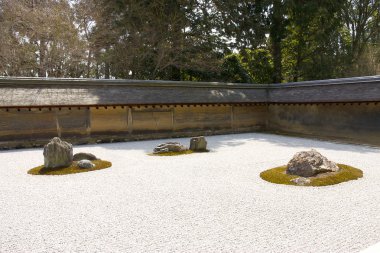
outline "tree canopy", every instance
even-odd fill
[[[7,76],[71,77],[209,81],[257,83],[274,83],[378,74],[380,70],[380,0],[189,0],[0,0],[0,75]]]

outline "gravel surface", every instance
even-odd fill
[[[43,164],[42,149],[0,151],[0,253],[39,252],[264,252],[358,252],[380,242],[380,150],[372,147],[342,144],[266,134],[239,134],[207,137],[211,152],[171,157],[147,156],[157,144],[170,140],[161,140],[81,146],[74,148],[74,152],[90,152],[103,159],[114,163],[110,169],[63,176],[33,176],[27,174],[28,169]],[[277,185],[261,180],[258,173],[269,168],[286,164],[296,152],[314,148],[331,160],[361,168],[364,172],[364,178],[332,186],[318,188]],[[189,145],[189,139],[171,139]]]
[[[366,249],[360,252],[363,253],[379,253],[380,251],[380,243],[376,243],[378,244],[373,245]]]

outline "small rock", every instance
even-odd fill
[[[204,136],[198,136],[200,137],[195,137],[191,138],[190,143],[190,150],[195,151],[201,151],[199,152],[206,151],[207,149],[207,142]]]
[[[90,160],[83,159],[83,160],[78,161],[78,167],[79,167],[83,169],[90,169],[94,167],[95,167],[95,163],[94,165]]]
[[[161,144],[154,148],[153,152],[156,154],[160,153],[171,152],[177,152],[186,151],[187,149],[186,147],[177,142],[169,142]]]
[[[90,153],[76,153],[73,157],[73,161],[88,160],[92,161],[93,160],[99,160],[99,158],[98,158],[94,155]]]
[[[291,182],[298,184],[296,185],[301,185],[310,184],[311,180],[310,182],[310,179],[304,177],[300,177],[298,178],[292,179]]]
[[[55,137],[47,144],[44,147],[43,156],[44,154],[44,167],[47,168],[54,168],[67,167],[71,165],[73,160],[73,151],[72,144],[66,142],[57,137]]]
[[[169,152],[169,149],[167,148],[164,148],[160,149],[161,150],[154,152],[157,153],[165,153]]]
[[[313,149],[310,151],[303,151],[295,154],[293,158],[288,162],[286,173],[292,175],[297,175],[303,177],[309,177],[316,176],[317,174],[329,172],[335,172],[340,170],[336,163],[330,161],[325,157],[315,150]]]

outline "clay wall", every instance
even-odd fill
[[[23,78],[0,78],[0,148],[7,148],[41,146],[50,138],[58,136],[75,143],[91,143],[205,135],[261,131],[282,134],[368,144],[380,146],[380,76],[352,78],[269,85],[153,81],[119,80],[55,79]]]

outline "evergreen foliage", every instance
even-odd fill
[[[261,83],[274,83],[379,74],[380,70],[380,1],[376,0],[192,0],[152,0],[148,1],[130,0],[0,0],[0,76],[15,76],[114,78],[166,80],[215,81]]]

